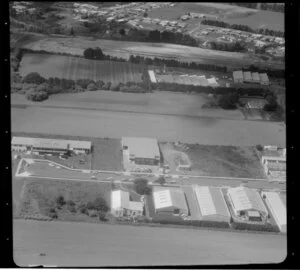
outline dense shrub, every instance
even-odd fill
[[[110,90],[113,91],[120,91],[120,85],[118,84],[113,84],[110,86]]]
[[[23,82],[24,83],[30,83],[39,85],[40,84],[44,83],[47,80],[41,76],[40,75],[40,74],[36,72],[32,72],[28,74],[24,77]]]
[[[90,83],[89,85],[88,83],[87,90],[90,91],[94,91],[98,90],[97,85],[94,83]]]
[[[147,179],[139,178],[134,180],[134,188],[137,193],[141,195],[150,195],[152,190],[150,186],[148,185],[148,181]]]
[[[102,89],[105,90],[110,90],[111,84],[111,82],[107,82],[103,85]]]
[[[109,207],[108,207],[106,202],[104,198],[100,197],[98,197],[92,202],[88,202],[87,207],[88,210],[94,210],[106,212],[109,210]]]
[[[237,93],[234,93],[230,94],[223,95],[219,98],[219,102],[218,102],[220,107],[227,110],[232,110],[237,108],[236,104],[238,100],[238,96]]]
[[[229,224],[226,222],[209,221],[205,220],[176,220],[178,221],[172,220],[154,220],[151,222],[162,224],[184,225],[189,226],[203,227],[222,228],[229,228]]]
[[[60,207],[66,204],[66,202],[63,196],[61,195],[59,195],[55,200],[57,206],[61,206]]]
[[[30,90],[26,93],[26,97],[28,100],[35,101],[42,101],[48,99],[48,95],[49,96],[47,92],[44,91]]]
[[[235,222],[231,224],[233,229],[241,230],[258,231],[275,232],[280,232],[279,228],[276,226],[272,225],[268,223],[266,224],[242,223]]]

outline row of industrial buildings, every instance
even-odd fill
[[[243,186],[224,189],[215,187],[201,186],[195,185],[190,187],[191,192],[187,193],[182,188],[155,186],[153,187],[152,198],[154,210],[153,218],[167,219],[171,216],[176,217],[182,220],[196,220],[231,223],[234,222],[241,222],[255,224],[267,224],[272,216],[281,232],[286,232],[286,195],[282,193],[267,191],[260,192]],[[111,192],[111,212],[115,217],[126,216],[140,216],[145,214],[144,208],[151,207],[148,200],[143,200],[139,202],[130,201],[130,196],[128,191],[116,190]]]
[[[244,71],[238,70],[240,71],[233,71],[233,79],[234,83],[242,84],[243,83],[249,83],[265,85],[269,85],[270,83],[268,75],[266,73],[262,73],[246,71],[242,72]]]

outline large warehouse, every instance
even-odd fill
[[[196,197],[200,210],[202,218],[202,220],[207,220],[223,222],[228,222],[229,224],[231,216],[224,198],[221,189],[219,188],[203,186],[193,186],[194,193]]]
[[[158,189],[153,192],[153,198],[155,210],[155,213],[159,213],[178,214],[184,214],[188,216],[189,212],[184,192],[180,189]]]
[[[262,192],[262,195],[265,201],[281,232],[286,232],[287,215],[286,212],[286,206],[281,196],[276,192]]]
[[[244,216],[242,217],[247,217],[249,221],[254,220],[260,220],[264,219],[268,216],[268,212],[266,208],[262,199],[257,191],[243,186],[239,186],[241,187],[228,188],[227,192],[228,198],[230,202],[235,215],[239,217]]]
[[[252,72],[248,71],[242,72],[244,71],[241,70],[237,71],[233,71],[233,79],[234,83],[252,83],[264,85],[269,85],[269,78],[267,74],[265,73]]]
[[[155,165],[159,165],[160,161],[160,151],[159,149],[157,140],[152,138],[123,137],[122,140],[122,149],[128,151],[130,161],[135,163],[136,164]]]
[[[41,138],[19,137],[13,137],[11,142],[12,146],[12,150],[17,151],[22,151],[20,152],[29,151],[47,153],[51,153],[62,154],[68,151],[73,151],[76,153],[91,153],[91,142],[89,141],[62,140],[54,139]]]

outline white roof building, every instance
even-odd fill
[[[275,220],[281,232],[286,232],[287,215],[286,211],[286,207],[283,201],[278,193],[274,192],[262,192],[263,197],[265,197],[265,201],[269,209],[270,209],[271,213]]]
[[[243,73],[244,79],[244,81],[251,82],[252,82],[252,79],[251,72],[248,71]]]
[[[203,221],[204,220],[221,221],[230,222],[230,218],[231,216],[224,198],[221,189],[212,187],[202,186],[193,186],[194,193],[195,193],[200,210]]]
[[[152,70],[148,70],[148,72],[150,79],[152,83],[157,83],[157,82],[154,71]]]
[[[234,82],[237,82],[242,83],[244,79],[243,73],[244,72],[240,70],[238,71],[234,71],[233,74],[233,78]]]
[[[265,73],[261,73],[259,74],[260,78],[261,84],[268,85],[269,83],[269,79],[267,74]]]
[[[252,78],[253,82],[261,83],[260,82],[260,77],[258,73],[257,72],[253,72],[255,73],[252,73]]]
[[[188,209],[184,192],[180,189],[165,189],[161,190],[157,190],[153,192],[153,198],[155,210],[156,213],[161,212],[181,214],[181,213],[188,214],[189,210]]]
[[[268,212],[259,194],[256,190],[247,188],[248,187],[241,186],[239,187],[233,188],[229,188],[227,192],[233,211],[234,211],[235,215],[239,216],[243,213],[240,212],[255,211],[259,211],[262,216],[266,217],[268,214]]]

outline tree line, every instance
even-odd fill
[[[272,36],[280,37],[284,37],[284,32],[280,31],[272,30],[273,29],[264,28],[254,29],[246,25],[236,24],[230,24],[222,21],[206,19],[201,21],[201,24],[206,25],[214,26],[219,27],[231,29],[248,32],[259,34],[267,35]]]
[[[267,3],[261,2],[263,3],[259,3],[260,5],[260,9],[263,10],[267,10],[277,12],[284,13],[284,4],[282,3]],[[247,3],[240,2],[236,3],[228,3],[230,4],[238,6],[246,7],[247,8],[256,9],[258,8],[258,3]]]

